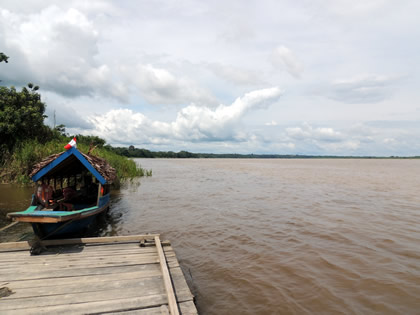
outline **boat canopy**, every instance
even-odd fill
[[[31,179],[35,182],[44,178],[50,179],[51,178],[68,177],[73,175],[82,173],[83,171],[87,170],[103,185],[112,183],[116,176],[116,171],[103,159],[96,156],[87,155],[79,151],[74,146],[70,149],[58,154],[51,155],[35,165],[34,166],[30,175]]]

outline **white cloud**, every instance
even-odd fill
[[[127,82],[133,81],[134,84],[140,92],[143,97],[151,104],[184,104],[193,102],[194,103],[202,105],[214,104],[216,101],[210,93],[182,75],[176,76],[166,69],[160,67],[156,67],[150,64],[142,65],[139,64],[135,67],[133,72],[131,68],[124,67],[122,71],[126,77]]]
[[[55,5],[51,5],[33,14],[26,15],[2,9],[0,24],[0,43],[10,57],[10,61],[8,65],[8,70],[1,78],[6,82],[18,85],[24,85],[29,81],[39,84],[43,89],[52,91],[67,96],[75,96],[100,94],[125,99],[124,90],[115,87],[112,81],[113,75],[109,66],[98,62],[94,57],[99,54],[98,43],[99,39],[98,32],[94,25],[83,12],[73,8],[63,9]]]
[[[167,143],[174,140],[179,141],[231,141],[235,142],[240,141],[248,141],[248,135],[239,128],[242,117],[248,112],[260,108],[264,108],[278,100],[282,93],[278,87],[254,91],[246,94],[242,97],[237,99],[230,105],[220,105],[214,110],[202,106],[190,105],[182,109],[177,115],[176,120],[170,123],[158,121],[153,121],[141,113],[136,113],[128,109],[120,109],[112,110],[103,115],[91,118],[92,124],[96,126],[96,134],[101,135],[107,135],[109,143],[135,143],[152,144]]]
[[[265,123],[265,126],[276,126],[279,124],[275,121],[273,120],[270,122]]]
[[[286,133],[290,138],[298,140],[313,140],[327,142],[338,142],[342,140],[344,136],[340,132],[336,131],[332,128],[326,127],[322,127],[314,128],[307,123],[305,123],[300,127],[286,128]]]
[[[307,150],[314,150],[316,148],[317,151],[329,152],[329,154],[343,155],[352,154],[360,147],[360,141],[357,139],[352,139],[352,137],[330,127],[313,127],[307,123],[305,123],[300,127],[294,127],[286,128],[285,131],[286,137],[290,138],[291,140],[299,143],[298,149],[300,149],[307,154]]]
[[[287,71],[291,75],[296,78],[301,78],[304,69],[302,64],[295,55],[290,49],[284,46],[278,46],[273,51],[270,56],[270,61],[273,65],[275,67],[279,69]]]
[[[330,97],[336,100],[347,103],[374,103],[382,101],[392,94],[392,91],[396,83],[402,78],[395,76],[373,75],[363,75],[348,79],[335,80],[331,85],[332,91]]]

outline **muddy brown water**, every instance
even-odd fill
[[[346,160],[324,159],[320,160],[198,159],[142,159],[138,162],[144,167],[153,170],[153,176],[125,185],[118,191],[114,191],[109,216],[94,232],[98,235],[120,235],[149,233],[162,233],[162,238],[171,240],[187,279],[197,299],[197,308],[203,314],[420,314],[420,160]],[[4,216],[5,212],[27,208],[32,189],[0,185],[0,219],[2,226],[8,223]],[[19,224],[6,233],[0,233],[1,242],[29,238],[32,232],[27,225]]]

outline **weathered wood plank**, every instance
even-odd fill
[[[88,294],[73,293],[67,294],[61,294],[44,296],[30,297],[22,299],[16,299],[10,298],[14,295],[1,299],[1,310],[16,310],[37,307],[41,307],[58,305],[93,302],[113,300],[115,299],[134,298],[141,296],[146,296],[155,295],[155,288],[145,288],[147,289],[139,294],[139,287],[135,287],[131,288],[126,288],[123,290],[118,289],[95,291]],[[179,299],[182,301],[191,300],[191,293],[189,291],[182,291],[178,292]],[[150,293],[146,293],[148,289],[150,290]],[[163,294],[164,293],[163,288],[161,288]],[[166,301],[161,304],[166,304]],[[148,307],[151,305],[144,305]]]
[[[170,314],[167,305],[162,305],[160,306],[143,309],[137,309],[128,311],[124,311],[112,312],[106,314],[123,315],[168,315]]]
[[[14,293],[4,299],[19,299],[31,297],[39,297],[52,295],[81,293],[81,294],[99,291],[117,289],[126,290],[124,289],[138,287],[138,295],[147,294],[151,294],[151,290],[157,294],[164,293],[164,285],[161,272],[156,272],[144,276],[141,278],[132,277],[128,279],[121,279],[120,277],[116,277],[110,281],[105,281],[99,277],[81,280],[80,277],[77,281],[69,282],[63,284],[57,281],[50,281],[50,286],[37,287],[35,291],[33,287],[27,288],[16,288],[15,283],[12,282],[6,285]],[[172,275],[175,286],[177,284],[180,290],[185,290],[189,288],[186,286],[181,287],[183,279],[183,274]]]
[[[33,290],[38,288],[54,286],[58,286],[57,283],[64,286],[67,285],[79,284],[80,285],[87,282],[110,281],[130,279],[139,279],[147,277],[157,276],[161,275],[160,266],[157,264],[149,264],[145,270],[127,272],[104,274],[96,275],[92,274],[80,276],[66,277],[60,277],[48,279],[22,280],[5,282],[5,285],[10,287],[15,290],[20,289],[28,288]]]
[[[60,313],[71,314],[97,314],[117,312],[120,313],[127,310],[144,311],[139,314],[150,314],[146,311],[155,307],[161,307],[165,305],[166,295],[161,295],[159,296],[150,296],[116,300],[85,303],[66,305],[49,306],[45,307],[31,308],[16,310],[6,310],[1,313],[5,315],[10,314],[56,314]],[[144,307],[144,305],[149,305],[151,306]]]
[[[71,277],[87,275],[97,275],[117,273],[124,272],[128,272],[140,270],[148,265],[146,264],[134,264],[132,265],[123,265],[107,267],[103,267],[77,268],[65,270],[54,270],[46,271],[38,273],[34,273],[30,271],[26,271],[15,274],[7,274],[1,276],[2,281],[24,280],[45,279],[50,279],[60,277]]]
[[[108,313],[106,314],[123,315],[170,315],[169,310],[167,306],[163,305],[159,307],[154,307],[145,309],[129,310],[131,311],[114,312]],[[198,315],[195,305],[193,301],[188,301],[186,302],[179,303],[180,310],[182,315]]]
[[[197,315],[198,313],[193,300],[179,303],[179,307],[182,315]]]
[[[57,314],[61,313],[72,314],[98,314],[106,312],[113,312],[133,310],[144,309],[155,307],[159,307],[167,302],[167,298],[165,294],[160,295],[154,295],[129,298],[123,298],[125,299],[118,298],[110,300],[80,303],[81,302],[76,302],[69,305],[65,304],[39,307],[33,307],[17,310],[2,310],[2,315],[15,314]]]
[[[137,260],[142,261],[146,260],[146,261],[159,259],[157,253],[135,254],[134,253],[130,255],[118,255],[102,256],[84,257],[70,256],[62,257],[58,255],[47,258],[42,258],[27,260],[19,262],[0,262],[0,273],[7,270],[20,270],[23,264],[30,262],[32,268],[37,268],[44,266],[49,266],[55,269],[59,269],[61,267],[72,266],[77,263],[81,266],[98,266],[98,264],[114,264],[120,262],[136,262]]]
[[[43,246],[50,246],[80,244],[87,244],[114,243],[131,242],[135,242],[147,239],[154,239],[155,236],[159,236],[159,234],[149,234],[145,235],[139,235],[108,237],[79,238],[68,239],[50,240],[45,240],[41,242]],[[34,241],[24,241],[22,242],[16,242],[0,243],[0,250],[23,250],[30,249]]]
[[[81,245],[77,246],[71,246],[49,247],[48,251],[44,251],[39,255],[35,256],[31,256],[29,250],[10,251],[6,252],[0,252],[0,261],[26,259],[30,257],[31,260],[36,259],[39,257],[47,257],[55,255],[64,255],[68,254],[73,256],[74,254],[81,255],[99,255],[106,255],[110,253],[115,254],[146,252],[156,252],[156,247],[139,247],[136,243],[118,244],[116,245],[112,243],[107,245],[95,246],[85,246]],[[165,254],[173,251],[172,246],[166,246],[168,247],[163,247]]]
[[[66,250],[59,248],[52,250],[43,252],[39,255],[31,256],[29,251],[9,252],[4,252],[0,253],[0,262],[11,261],[25,261],[29,259],[32,261],[37,259],[48,258],[56,256],[67,257],[92,257],[99,256],[120,255],[140,254],[147,253],[156,253],[156,248],[152,247],[148,247],[140,248],[132,247],[132,248],[123,250],[95,251],[86,250],[82,249],[76,249]]]
[[[158,235],[155,238],[155,242],[159,257],[160,264],[162,272],[164,283],[165,289],[168,297],[168,301],[169,309],[171,315],[179,315],[179,311],[176,298],[172,284],[171,276],[170,276],[164,252],[160,243],[160,239]]]
[[[118,267],[121,266],[136,265],[138,266],[146,264],[152,264],[159,263],[159,259],[154,256],[150,257],[141,257],[136,259],[132,259],[122,260],[117,258],[112,260],[96,261],[94,260],[90,262],[86,261],[65,262],[54,264],[55,263],[47,264],[31,265],[31,270],[19,274],[28,276],[23,279],[32,279],[31,274],[41,273],[60,272],[60,271],[69,273],[78,272],[80,269],[91,268]],[[0,269],[0,278],[20,270],[12,267]]]

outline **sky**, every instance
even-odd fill
[[[420,153],[420,0],[326,0],[194,1],[190,0],[148,1],[30,1],[2,0],[0,4],[0,51],[9,56],[9,63],[0,63],[1,85],[21,87],[30,82],[40,86],[40,93],[47,106],[47,124],[59,124],[64,124],[68,133],[101,136],[110,145],[135,147],[158,151],[181,151],[216,153],[412,156]]]

